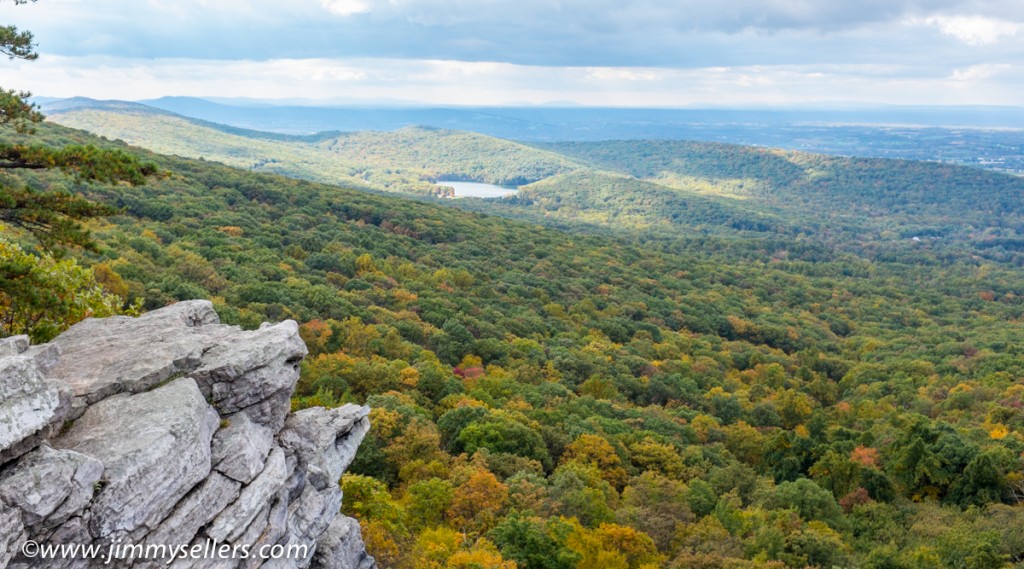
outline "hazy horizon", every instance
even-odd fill
[[[116,98],[99,98],[82,95],[52,96],[44,93],[33,94],[32,100],[49,102],[85,99],[101,102],[121,102],[147,104],[163,100],[190,99],[231,106],[253,106],[335,108],[412,109],[479,109],[484,108],[593,109],[688,111],[765,111],[802,112],[831,111],[930,110],[958,109],[969,110],[1024,110],[1024,104],[952,104],[940,105],[860,102],[856,101],[815,101],[803,103],[748,103],[730,104],[696,103],[664,106],[624,104],[588,104],[569,101],[550,101],[538,102],[514,101],[490,104],[452,103],[432,103],[427,101],[386,99],[311,98],[293,97],[267,98],[165,94],[160,96],[134,99]]]

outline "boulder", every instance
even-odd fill
[[[43,440],[57,432],[70,411],[71,391],[66,385],[48,378],[44,375],[45,369],[40,366],[36,357],[23,350],[17,355],[0,358],[0,464],[17,457],[38,445]],[[43,355],[51,352],[39,352]]]
[[[0,339],[0,358],[8,357],[18,355],[26,351],[29,347],[30,344],[28,335],[20,335],[11,337]]]
[[[101,462],[83,454],[67,450],[55,450],[45,445],[23,457],[13,468],[6,470],[0,478],[0,500],[21,510],[23,523],[28,526],[54,527],[66,521],[75,513],[90,503],[94,493],[94,487],[101,478],[104,468]]]
[[[298,333],[298,325],[293,321],[286,321],[275,325],[264,325],[259,330],[234,334],[230,341],[217,345],[204,353],[203,365],[192,374],[220,412],[226,414],[245,412],[258,424],[270,427],[275,431],[280,429],[290,409],[282,404],[290,398],[298,378],[300,361],[308,352]]]
[[[331,410],[320,407],[305,409],[292,414],[288,419],[280,435],[282,445],[297,456],[302,463],[307,465],[309,482],[321,490],[336,484],[341,475],[353,460],[359,444],[369,429],[369,407],[348,404]]]
[[[132,569],[179,567],[233,569],[325,567],[375,567],[361,545],[358,525],[338,513],[342,497],[338,483],[369,427],[367,407],[348,405],[332,410],[317,408],[291,413],[291,397],[306,350],[292,321],[248,331],[221,324],[209,301],[188,301],[133,318],[90,319],[76,325],[47,345],[30,346],[26,337],[0,339],[0,567],[25,568],[86,569],[117,566]],[[100,545],[104,552],[111,542],[171,548],[183,545],[248,547],[305,545],[301,558],[270,560],[247,558],[118,559],[108,564],[102,559],[39,560],[24,556],[20,549],[27,539],[44,544]]]
[[[267,428],[255,423],[244,413],[236,413],[223,419],[228,424],[214,435],[212,446],[212,463],[215,470],[241,483],[248,484],[264,469],[265,462],[273,444],[273,433]]]
[[[337,516],[319,540],[310,567],[314,569],[372,569],[376,566],[374,558],[368,555],[362,542],[360,528],[357,520],[344,516]]]
[[[209,301],[188,301],[134,318],[119,316],[103,319],[88,319],[71,327],[51,342],[60,349],[61,359],[49,375],[66,383],[73,389],[78,409],[120,392],[137,393],[148,390],[160,383],[184,375],[202,365],[202,353],[216,344],[216,332],[209,326],[220,322]]]
[[[209,475],[212,436],[219,423],[219,416],[205,400],[192,378],[182,378],[146,393],[112,397],[88,408],[67,432],[53,441],[55,447],[75,451],[100,460],[105,467],[101,488],[91,508],[93,516],[91,528],[95,538],[106,538],[118,530],[131,531],[143,525],[153,529],[189,491]]]

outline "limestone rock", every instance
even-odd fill
[[[18,355],[26,351],[29,347],[29,338],[25,335],[21,335],[0,339],[0,358]]]
[[[58,345],[52,344],[47,344],[31,346],[21,354],[33,359],[37,367],[44,376],[50,377],[53,369],[59,363],[60,357],[60,351]],[[61,382],[62,389],[67,387]]]
[[[314,569],[374,569],[376,565],[374,558],[367,554],[361,538],[361,532],[358,522],[351,518],[339,515],[332,522],[325,533],[319,539],[313,559],[310,567]]]
[[[91,508],[93,518],[91,528],[95,538],[107,537],[119,530],[130,531],[143,525],[154,529],[181,498],[210,473],[210,442],[219,422],[217,414],[205,400],[192,379],[182,378],[149,392],[131,396],[123,395],[107,399],[89,408],[67,433],[53,441],[55,447],[73,450],[98,459],[105,465],[104,485]]]
[[[263,507],[267,507],[271,498],[282,488],[288,477],[284,454],[280,448],[275,448],[268,458],[265,468],[254,481],[243,489],[238,499],[220,513],[206,533],[211,538],[218,541],[233,541],[244,533]]]
[[[280,435],[283,446],[297,455],[300,461],[308,465],[309,482],[321,490],[335,484],[354,458],[359,444],[369,429],[369,407],[348,404],[331,410],[320,407],[311,408],[292,413]]]
[[[288,528],[288,545],[304,545],[309,555],[297,565],[301,567],[308,566],[316,545],[316,540],[326,531],[334,517],[327,514],[338,512],[342,499],[342,494],[337,485],[327,491],[319,492],[309,485],[297,501],[291,505]]]
[[[26,526],[41,525],[45,528],[53,527],[64,522],[76,512],[89,504],[93,496],[94,486],[100,479],[104,470],[103,464],[94,458],[73,451],[57,450],[44,446],[21,458],[16,466],[4,472],[0,479],[0,500],[21,510],[23,522]]]
[[[164,567],[234,569],[328,567],[368,569],[376,566],[363,548],[357,523],[338,514],[342,496],[337,482],[369,428],[368,408],[351,405],[332,410],[308,409],[291,415],[290,400],[306,350],[294,322],[266,325],[252,332],[221,324],[209,301],[188,301],[133,318],[86,319],[48,344],[32,347],[24,337],[0,339],[0,568],[88,569],[113,566],[137,569]],[[258,557],[118,560],[106,565],[102,559],[37,560],[21,555],[21,545],[30,539],[43,544],[99,545],[105,552],[112,539],[145,546],[307,546],[299,558],[267,560]]]
[[[20,551],[20,549],[26,538],[21,517],[21,512],[15,508],[7,507],[0,501],[0,567],[7,567],[9,563]]]
[[[265,462],[273,444],[273,435],[269,429],[254,423],[246,413],[237,413],[226,418],[227,426],[221,429],[214,435],[212,447],[212,461],[214,469],[233,479],[246,484],[250,482],[263,470]]]
[[[60,526],[52,533],[45,536],[33,535],[32,539],[39,543],[56,544],[88,544],[92,541],[88,529],[88,515],[80,517],[74,517]],[[90,567],[90,560],[80,558],[50,559],[45,565],[46,569],[85,569]],[[14,559],[8,569],[36,569],[42,564],[38,558],[29,558],[18,554]]]
[[[220,512],[238,498],[241,484],[214,471],[207,479],[180,502],[172,514],[162,521],[160,525],[146,537],[147,544],[175,545],[191,543],[201,528],[210,522]]]
[[[255,331],[237,333],[229,342],[218,345],[204,354],[203,365],[192,374],[220,412],[226,414],[242,411],[247,413],[254,422],[279,430],[290,408],[281,404],[289,399],[297,381],[300,361],[308,352],[298,333],[297,324],[291,320],[271,326],[266,325]],[[272,399],[276,404],[268,406],[260,404]]]
[[[120,316],[103,319],[88,319],[71,327],[52,342],[60,348],[61,360],[51,372],[51,376],[63,381],[72,387],[79,406],[91,404],[109,396],[123,392],[136,393],[145,391],[168,379],[186,374],[202,364],[201,353],[216,343],[210,336],[209,325],[219,321],[209,301],[188,301],[134,318]]]
[[[265,516],[260,518],[258,524],[254,522],[247,531],[237,542],[248,545],[251,551],[258,551],[263,547],[271,547],[279,542],[286,534],[288,524],[289,504],[287,493],[283,488],[275,497]],[[258,567],[268,567],[269,560],[264,560],[253,557],[240,563],[240,569],[252,569]],[[294,561],[281,559],[281,561]]]
[[[24,351],[17,355],[0,358],[0,465],[26,452],[59,429],[70,409],[70,390],[63,384],[46,378],[35,357]]]

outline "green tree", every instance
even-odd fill
[[[17,245],[0,239],[0,336],[28,334],[34,342],[46,342],[74,323],[89,317],[103,317],[123,313],[124,299],[104,291],[96,281],[92,270],[81,266],[72,259],[57,259],[48,253],[38,256],[27,253]]]
[[[697,477],[689,483],[687,495],[687,502],[690,509],[699,519],[713,512],[718,502],[718,496],[715,492],[713,487],[706,481]]]
[[[970,569],[997,569],[1007,566],[1008,556],[1000,552],[1000,535],[994,531],[984,531],[978,532],[966,527],[961,526],[948,531],[937,540],[938,552],[946,567]]]
[[[893,469],[898,479],[911,494],[915,493],[922,489],[931,488],[937,492],[936,488],[944,484],[946,480],[942,470],[942,464],[940,460],[925,443],[921,437],[915,437],[912,442],[897,454]]]
[[[435,528],[443,522],[445,512],[452,504],[454,497],[453,486],[450,481],[434,478],[416,482],[409,486],[403,498],[410,525],[415,528]]]
[[[584,465],[574,462],[570,462],[558,467],[551,477],[551,495],[558,504],[560,513],[567,517],[575,517],[580,523],[589,528],[594,528],[602,523],[614,521],[614,508],[618,495],[609,483],[602,478],[599,470],[594,465]]]
[[[115,210],[66,192],[37,192],[9,173],[16,171],[60,169],[78,181],[125,182],[140,184],[148,176],[156,173],[156,166],[118,149],[102,149],[92,145],[70,145],[60,148],[26,143],[27,136],[34,133],[34,125],[44,119],[35,104],[28,101],[30,92],[0,88],[0,128],[22,135],[17,143],[0,143],[0,190],[0,222],[30,232],[45,248],[64,243],[85,247],[92,246],[88,234],[80,222],[87,219],[112,214]],[[31,32],[11,26],[0,26],[0,52],[11,59],[34,60],[38,57]],[[26,4],[29,0],[13,0],[16,5]]]
[[[819,520],[834,524],[841,518],[841,511],[831,492],[805,478],[790,482],[784,482],[778,485],[772,492],[766,504],[773,509],[792,509],[798,512],[804,520]]]
[[[492,451],[513,454],[536,460],[546,467],[550,466],[551,460],[546,447],[539,433],[518,422],[507,414],[501,411],[492,413],[486,420],[469,423],[458,435],[457,441],[468,454],[474,454],[478,449],[485,448]]]
[[[13,229],[33,235],[46,253],[35,255],[8,241],[0,240],[0,335],[27,333],[35,342],[49,340],[73,323],[91,316],[107,316],[121,312],[124,299],[104,291],[91,271],[72,260],[60,260],[54,246],[65,245],[95,248],[82,221],[116,212],[111,207],[91,202],[80,196],[66,191],[39,191],[32,188],[16,173],[59,169],[76,181],[125,182],[138,185],[157,170],[155,166],[121,150],[101,149],[92,145],[73,145],[57,148],[27,142],[43,116],[28,99],[31,93],[0,88],[0,132],[6,131],[15,142],[0,142],[0,231]],[[31,32],[11,26],[0,26],[0,52],[12,59],[33,60],[38,57]],[[28,0],[13,0],[16,5],[26,4]]]
[[[1006,475],[1015,465],[1016,460],[1012,452],[1002,447],[994,447],[989,449],[985,449],[973,458],[952,488],[951,498],[962,506],[987,504],[1001,501],[1008,491],[1008,486]]]
[[[491,531],[490,535],[505,557],[515,560],[522,569],[573,569],[581,557],[567,547],[564,539],[557,539],[560,535],[555,521],[549,521],[546,528],[539,520],[527,518],[515,512],[506,518]]]

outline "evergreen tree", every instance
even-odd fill
[[[156,167],[120,150],[102,149],[92,145],[71,145],[60,148],[30,143],[36,125],[44,119],[38,108],[28,100],[31,93],[0,88],[0,130],[14,142],[0,142],[0,231],[12,228],[31,234],[46,251],[60,245],[95,248],[82,221],[116,212],[113,208],[92,202],[71,192],[34,190],[16,173],[58,169],[78,181],[124,182],[139,184],[156,171]],[[74,323],[90,316],[107,316],[123,312],[124,299],[103,290],[92,271],[71,260],[58,260],[50,251],[36,256],[0,236],[0,335],[29,334],[34,341],[46,341]],[[11,59],[34,60],[38,57],[31,32],[18,29],[14,26],[0,26],[0,51]],[[29,0],[13,0],[17,6]]]
[[[35,131],[34,126],[44,118],[35,104],[29,101],[30,92],[0,88],[0,129],[17,134],[16,143],[0,142],[0,223],[30,232],[47,250],[61,243],[90,248],[92,244],[87,231],[81,226],[81,221],[116,212],[112,208],[91,202],[80,196],[64,192],[40,192],[32,189],[12,173],[18,171],[59,169],[79,181],[122,182],[141,185],[147,176],[156,173],[156,167],[120,150],[102,149],[92,145],[69,145],[61,148],[29,143]],[[34,60],[38,57],[31,32],[11,26],[0,26],[0,52],[11,59]],[[13,0],[16,5],[25,4],[30,0]]]

